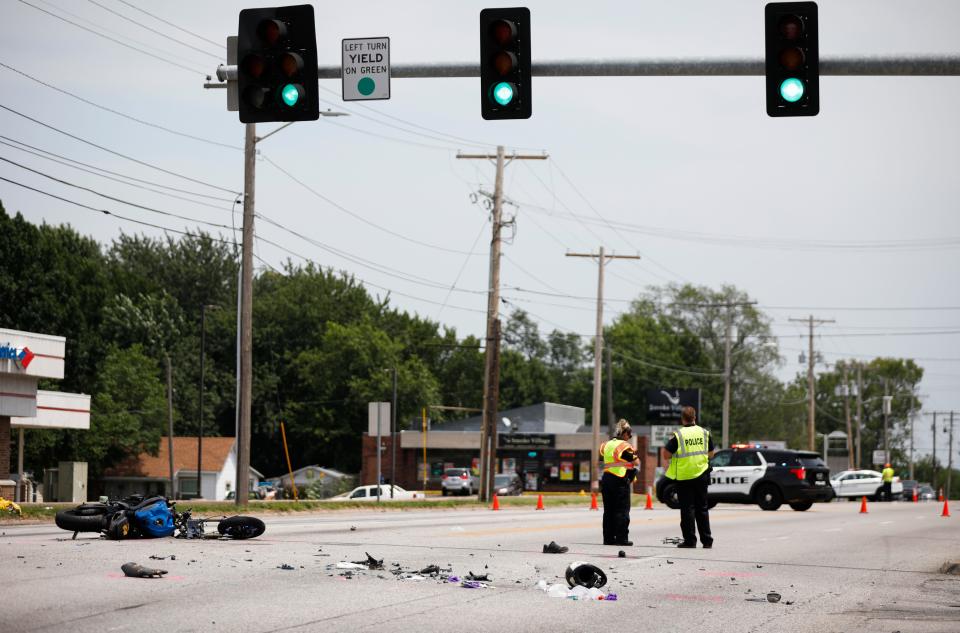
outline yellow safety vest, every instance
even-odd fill
[[[627,468],[632,466],[632,462],[627,462],[620,459],[623,452],[628,448],[632,448],[628,442],[618,439],[612,439],[601,445],[600,449],[604,462],[604,472],[609,472],[618,477],[625,477]]]
[[[681,481],[696,479],[706,472],[709,466],[709,431],[698,426],[681,427],[674,435],[677,439],[678,445],[677,451],[673,454],[666,475],[669,478]]]
[[[892,482],[894,477],[894,470],[891,468],[885,468],[882,472],[882,481],[886,483],[887,482]]]

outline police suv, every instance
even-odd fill
[[[708,491],[708,506],[712,507],[719,503],[757,503],[763,510],[776,511],[784,502],[797,511],[804,511],[810,508],[814,502],[828,502],[835,496],[830,480],[828,468],[817,453],[782,449],[772,449],[757,445],[736,444],[727,449],[718,450],[710,461],[711,470]],[[674,481],[664,476],[656,482],[656,493],[659,501],[675,509],[679,507]]]

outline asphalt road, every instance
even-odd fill
[[[267,533],[252,541],[185,541],[173,539],[113,542],[82,535],[75,541],[54,526],[0,525],[0,585],[3,593],[0,629],[6,633],[33,631],[253,631],[406,631],[413,632],[638,630],[642,631],[939,632],[960,632],[960,577],[938,572],[943,562],[960,560],[960,517],[940,518],[941,504],[875,503],[862,516],[856,503],[817,504],[808,512],[763,512],[752,506],[719,506],[711,514],[716,542],[713,549],[678,550],[662,541],[679,535],[678,514],[661,506],[651,512],[634,508],[631,537],[635,543],[620,560],[617,548],[600,545],[600,513],[583,508],[550,508],[544,512],[523,509],[336,512],[267,517]],[[611,582],[603,589],[619,594],[616,602],[551,598],[534,587],[538,579],[561,583],[566,565],[575,560],[589,561],[606,570]],[[468,589],[435,579],[399,580],[390,571],[392,562],[414,570],[435,563],[457,575],[490,573],[492,588]],[[362,571],[349,578],[329,567],[337,562],[363,560],[366,552],[385,560],[387,571]],[[169,570],[163,579],[124,578],[119,566],[129,560]],[[541,547],[552,539],[571,548],[567,555],[542,554]],[[757,601],[771,590],[783,595],[779,604]],[[173,554],[176,560],[149,560]]]

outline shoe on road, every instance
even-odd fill
[[[677,544],[677,548],[696,548],[696,543],[686,543],[682,542],[682,543]]]
[[[554,541],[552,541],[548,544],[543,545],[543,553],[560,554],[568,552],[569,548],[565,546],[561,546]]]
[[[713,541],[709,541],[711,542],[704,542],[702,543],[702,547],[705,549],[711,549],[713,544]]]

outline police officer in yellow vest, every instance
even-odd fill
[[[600,481],[600,486],[603,502],[603,540],[605,545],[616,545],[629,546],[633,544],[628,538],[631,486],[636,474],[639,459],[629,441],[632,437],[632,430],[627,420],[621,419],[617,424],[614,437],[600,445],[600,451],[604,464],[604,471]]]
[[[683,548],[695,548],[697,543],[696,531],[699,531],[701,541],[704,548],[711,548],[713,543],[709,521],[707,494],[710,477],[709,459],[713,456],[714,445],[709,432],[696,424],[696,410],[692,407],[686,406],[681,409],[681,420],[682,426],[667,443],[665,447],[672,457],[665,476],[676,481],[676,485],[681,513],[681,528],[683,541],[677,546]]]
[[[892,485],[894,477],[894,470],[892,468],[890,463],[886,463],[884,468],[881,474],[882,478],[882,491],[883,501],[892,501]]]

